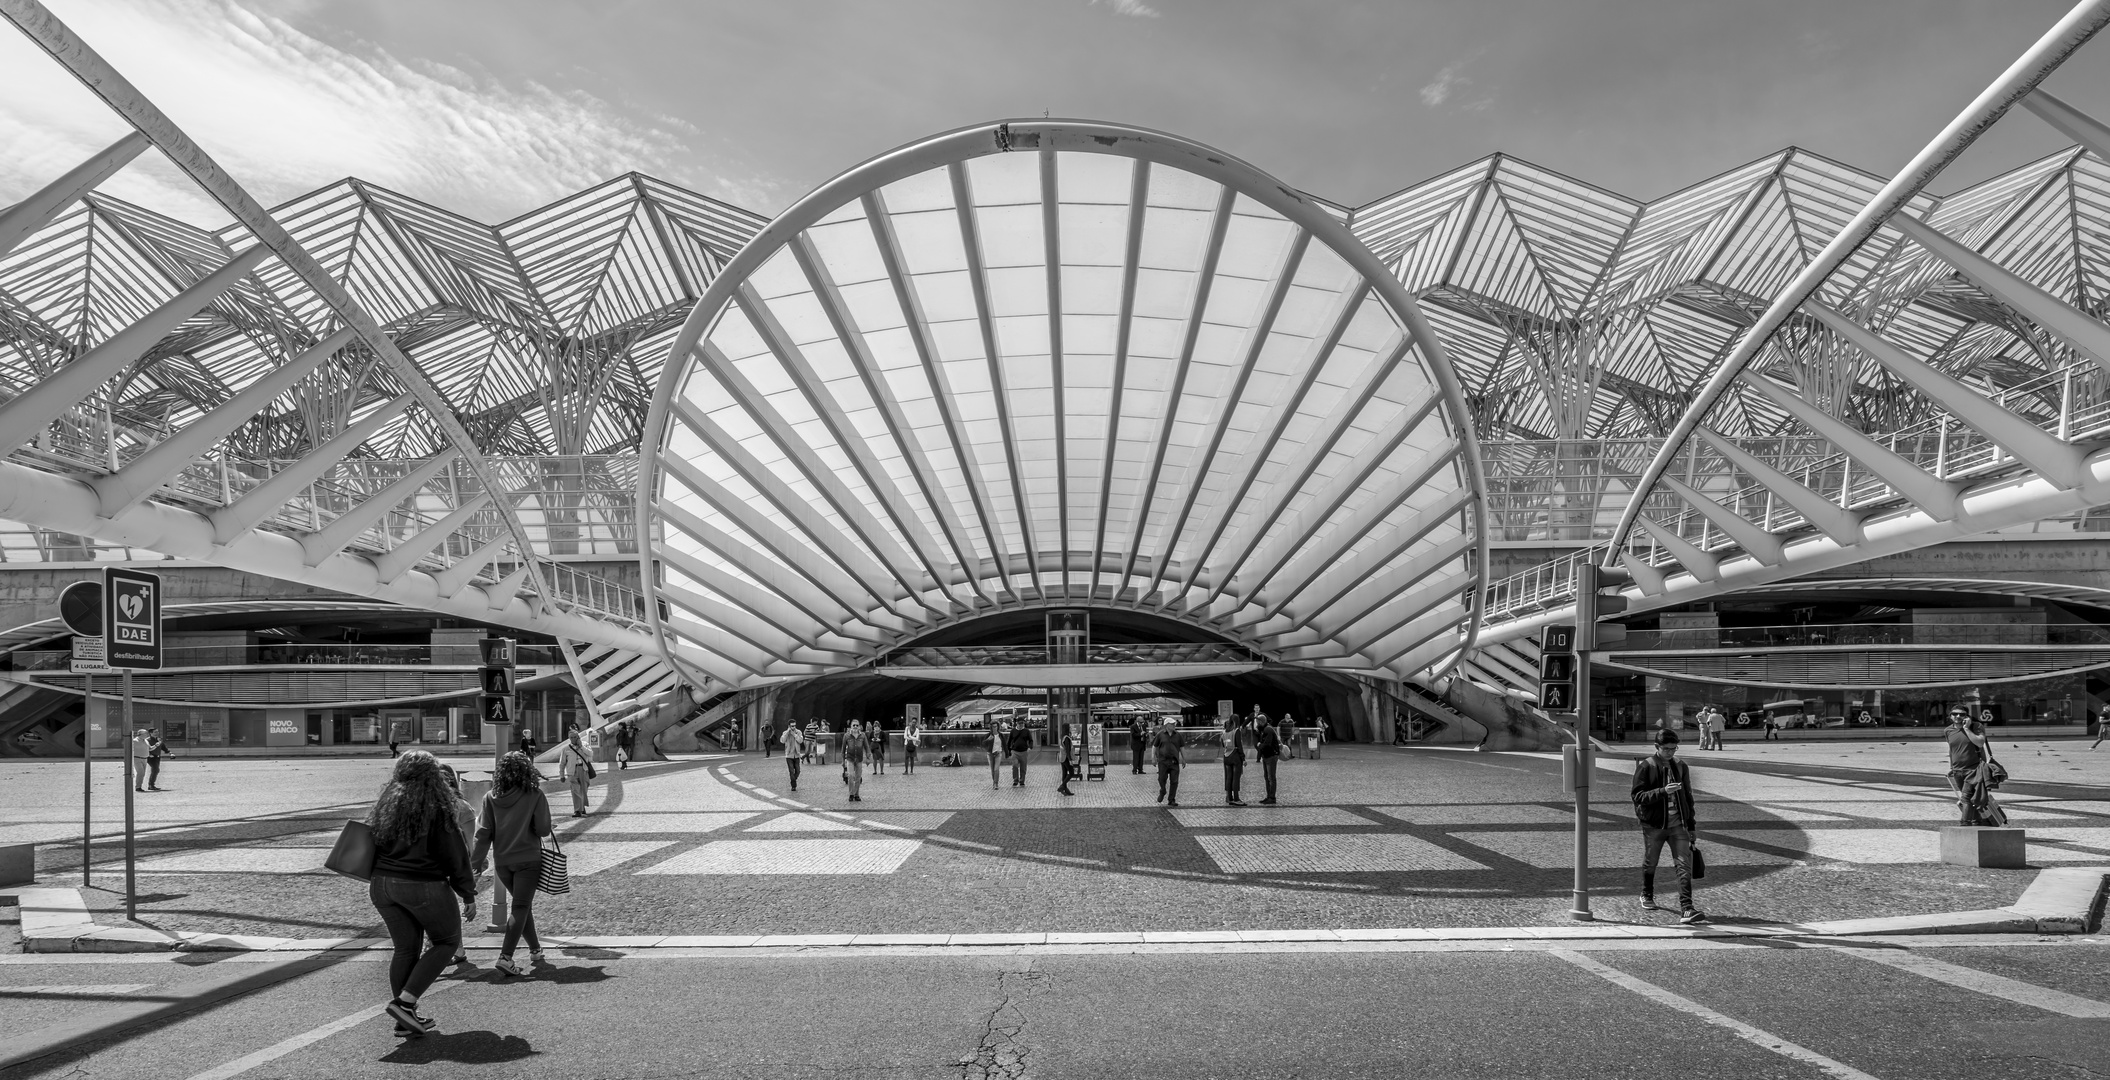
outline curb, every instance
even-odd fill
[[[2110,867],[2078,868],[2044,869],[2011,908],[1811,923],[1765,923],[1689,926],[1595,923],[1531,927],[1380,928],[1187,931],[825,935],[670,935],[544,936],[557,947],[599,949],[848,949],[908,946],[935,949],[1034,946],[1387,942],[1695,939],[1967,934],[2084,934],[2099,922],[2110,885]],[[289,938],[103,926],[95,923],[76,888],[30,888],[21,891],[23,951],[31,953],[199,952],[331,952],[391,948],[387,938]],[[464,948],[497,949],[502,941],[496,934],[464,938]]]

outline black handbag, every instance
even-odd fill
[[[331,852],[324,862],[325,867],[345,876],[362,881],[370,881],[376,857],[376,850],[371,827],[363,821],[351,820],[346,822]]]
[[[1703,879],[1706,874],[1706,864],[1704,855],[1700,847],[1695,843],[1690,846],[1690,877],[1695,880]]]

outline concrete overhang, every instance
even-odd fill
[[[1204,677],[1243,674],[1260,669],[1260,663],[1017,665],[985,665],[950,667],[874,667],[873,672],[895,679],[1044,688],[1109,686],[1165,682]]]

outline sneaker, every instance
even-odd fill
[[[1260,805],[1275,805],[1277,801],[1274,798],[1270,797],[1260,800]]]
[[[453,963],[458,965],[468,963],[468,958],[465,950],[457,950],[453,958]]]
[[[493,964],[493,969],[501,974],[511,976],[520,976],[526,974],[511,957],[501,957]]]
[[[416,1029],[407,1028],[400,1022],[395,1024],[393,1032],[395,1037],[402,1038],[422,1037],[436,1028],[436,1021],[420,1016],[420,1027]]]
[[[1175,801],[1172,801],[1167,803],[1168,808],[1178,808],[1179,804]]]
[[[546,962],[545,958],[544,951],[540,949],[531,949],[529,955],[531,965],[540,965]]]
[[[1641,905],[1642,909],[1646,911],[1659,911],[1664,910],[1653,897],[1645,897],[1642,898]]]
[[[411,1037],[421,1037],[436,1027],[436,1022],[419,1015],[414,1004],[405,1003],[399,999],[391,999],[384,1009],[396,1022],[398,1031]]]
[[[1163,792],[1159,792],[1155,799],[1159,803],[1165,803],[1165,796]]]
[[[1707,916],[1696,909],[1688,908],[1680,915],[1679,922],[1688,925],[1702,923],[1707,921]]]

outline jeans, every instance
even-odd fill
[[[849,795],[853,800],[859,797],[863,775],[863,761],[856,759],[852,759],[845,762],[845,772]]]
[[[1661,828],[1644,828],[1643,897],[1654,897],[1655,871],[1663,849],[1668,843],[1679,882],[1679,901],[1681,910],[1692,909],[1691,850],[1691,834],[1682,823],[1673,823]]]
[[[161,763],[159,759],[151,757],[147,759],[147,769],[146,786],[150,788],[158,786],[158,775]]]
[[[1014,786],[1024,786],[1027,767],[1027,757],[1025,752],[1014,751],[1011,756],[1012,773]]]
[[[801,761],[799,755],[787,753],[785,760],[791,789],[796,791],[798,781],[801,771]]]
[[[1139,739],[1131,739],[1132,774],[1140,775],[1144,773],[1145,751],[1143,741]]]
[[[1242,759],[1226,758],[1223,763],[1227,801],[1239,801],[1244,764]]]
[[[375,873],[370,882],[370,899],[387,927],[394,949],[389,970],[391,994],[421,996],[452,961],[462,942],[461,901],[447,882],[413,880]],[[432,946],[420,955],[422,943],[429,937]]]
[[[1176,804],[1181,763],[1177,761],[1167,761],[1161,759],[1158,763],[1158,781],[1160,800]]]
[[[512,956],[520,939],[524,936],[531,952],[540,952],[540,946],[532,915],[532,903],[539,881],[540,864],[539,857],[536,861],[497,867],[497,878],[504,883],[509,893],[509,909],[501,955],[507,958]]]
[[[1265,757],[1261,761],[1266,794],[1265,798],[1269,801],[1275,800],[1277,791],[1277,775],[1278,757]]]

